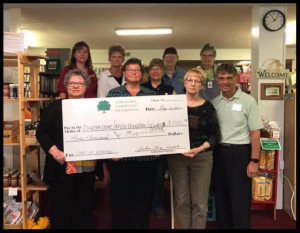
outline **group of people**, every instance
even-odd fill
[[[64,68],[61,74],[57,90],[60,94],[60,98],[49,105],[42,113],[36,136],[46,154],[44,181],[50,185],[51,199],[51,227],[55,229],[62,228],[93,228],[93,198],[95,177],[103,178],[103,160],[95,160],[66,162],[63,145],[62,99],[66,98],[127,97],[140,96],[186,94],[187,104],[190,150],[181,154],[144,156],[117,158],[104,160],[108,168],[110,180],[111,223],[112,229],[144,229],[148,227],[149,207],[159,217],[165,217],[164,202],[164,175],[167,168],[170,170],[173,186],[175,212],[181,229],[205,229],[208,198],[212,182],[216,201],[217,218],[220,228],[241,229],[251,228],[251,180],[258,172],[258,163],[260,130],[263,126],[255,99],[242,91],[237,85],[238,79],[238,72],[233,64],[215,64],[216,50],[209,44],[205,44],[200,52],[201,66],[186,71],[177,66],[178,56],[177,50],[173,47],[166,48],[161,59],[157,58],[152,59],[147,67],[149,76],[148,80],[142,83],[145,67],[138,58],[130,58],[125,62],[125,48],[121,45],[114,45],[109,48],[108,60],[112,66],[101,74],[98,81],[93,69],[89,46],[81,40],[73,46],[70,65]]]

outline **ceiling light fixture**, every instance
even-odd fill
[[[139,29],[115,29],[115,33],[118,35],[155,35],[170,34],[172,33],[172,29],[170,28],[141,28]]]

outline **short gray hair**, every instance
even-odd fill
[[[64,81],[64,85],[66,88],[68,84],[71,77],[77,75],[79,75],[83,77],[85,84],[86,88],[88,89],[91,83],[91,81],[89,75],[85,72],[81,70],[77,69],[73,69],[75,70],[70,70],[65,76]]]
[[[215,50],[214,46],[210,45],[210,43],[206,43],[203,47],[201,51],[200,52],[200,57],[204,51],[212,51],[213,52],[213,56],[216,57],[216,48]]]

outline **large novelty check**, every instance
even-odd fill
[[[67,161],[87,160],[113,158],[166,154],[182,153],[190,150],[186,96],[184,95],[158,95],[156,96],[122,97],[100,98],[74,99],[66,99],[62,101],[63,111],[63,127],[64,149]]]

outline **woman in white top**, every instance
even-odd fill
[[[109,91],[114,88],[125,84],[125,79],[121,70],[122,68],[122,64],[124,61],[125,54],[125,50],[123,46],[116,44],[118,45],[113,45],[109,47],[108,56],[109,54],[108,60],[111,64],[110,68],[101,73],[100,77],[98,81],[98,86],[97,97],[106,97]]]

